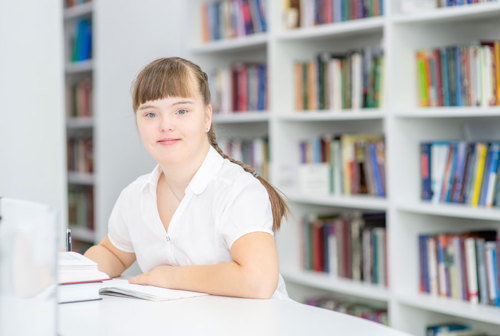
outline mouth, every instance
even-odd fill
[[[182,139],[176,138],[165,138],[157,141],[160,145],[168,146],[173,145],[179,142]]]

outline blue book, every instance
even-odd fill
[[[329,265],[329,248],[330,248],[328,244],[329,242],[328,238],[329,236],[329,229],[330,225],[329,223],[325,223],[322,228],[323,249],[324,267],[324,272],[328,273],[330,272]]]
[[[448,61],[447,50],[446,48],[442,48],[440,49],[441,61],[442,82],[443,98],[443,105],[446,106],[451,106],[450,101],[449,75],[448,74]]]
[[[455,331],[465,330],[469,330],[471,328],[467,325],[459,324],[452,323],[450,324],[444,324],[432,326],[428,326],[426,329],[426,336],[435,336],[439,334],[440,333],[445,333]]]
[[[456,106],[462,106],[462,82],[461,65],[460,48],[457,46],[454,47],[455,65],[455,78],[456,82],[455,86],[456,92]]]
[[[462,188],[462,184],[465,178],[464,176],[467,157],[469,152],[469,148],[468,144],[464,141],[460,141],[458,144],[457,163],[455,172],[453,194],[450,202],[458,203],[460,199],[460,195]]]
[[[384,191],[381,173],[378,164],[376,149],[376,144],[372,142],[368,144],[369,148],[370,158],[371,162],[371,166],[373,170],[373,174],[375,182],[375,185],[377,196],[382,197],[384,197]]]
[[[500,288],[498,272],[499,272],[497,258],[499,257],[497,254],[497,249],[493,248],[492,250],[493,276],[494,280],[495,278],[495,282],[494,286],[496,294],[493,301],[493,305],[496,306],[500,306]]]
[[[266,66],[264,65],[259,65],[258,68],[258,97],[257,110],[261,111],[265,110],[265,106],[266,84]]]
[[[333,21],[336,22],[341,22],[342,20],[342,0],[333,0],[333,7],[332,5],[333,13]]]
[[[313,150],[313,162],[316,163],[321,163],[322,161],[321,141],[321,137],[315,137],[312,142]]]
[[[470,203],[472,185],[473,185],[475,176],[476,176],[476,164],[477,158],[476,147],[477,143],[471,143],[471,153],[469,158],[467,175],[463,195],[463,202],[460,202],[466,204]]]
[[[420,268],[420,287],[421,291],[425,291],[426,293],[430,293],[429,275],[428,268],[428,264],[427,245],[428,235],[419,235],[419,246]]]
[[[262,29],[262,32],[266,32],[267,30],[267,26],[266,11],[265,7],[266,1],[260,0],[255,0],[256,2],[258,16],[260,21],[260,25]]]
[[[488,169],[489,173],[487,177],[486,204],[487,207],[491,207],[493,205],[494,199],[493,197],[495,193],[495,184],[498,183],[498,176],[500,153],[500,142],[491,143],[491,155],[490,164]]]

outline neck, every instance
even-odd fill
[[[163,173],[163,177],[168,184],[173,190],[176,195],[180,197],[184,196],[184,192],[190,182],[200,167],[206,157],[210,147],[208,143],[204,149],[205,150],[200,150],[197,156],[192,158],[189,162],[184,162],[175,164],[159,163]]]

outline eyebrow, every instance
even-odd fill
[[[179,101],[172,104],[172,106],[181,105],[190,104],[194,104],[194,101],[192,100],[185,100],[183,101]],[[156,108],[156,106],[152,105],[144,105],[140,107],[139,106],[138,110],[144,110],[150,108]]]

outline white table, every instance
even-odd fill
[[[327,310],[309,306],[292,301],[274,300],[254,300],[212,296],[211,295],[174,301],[154,302],[128,298],[106,297],[103,300],[59,305],[59,325],[60,335],[66,336],[79,335],[259,335],[365,335],[402,336],[407,334],[367,320]]]

